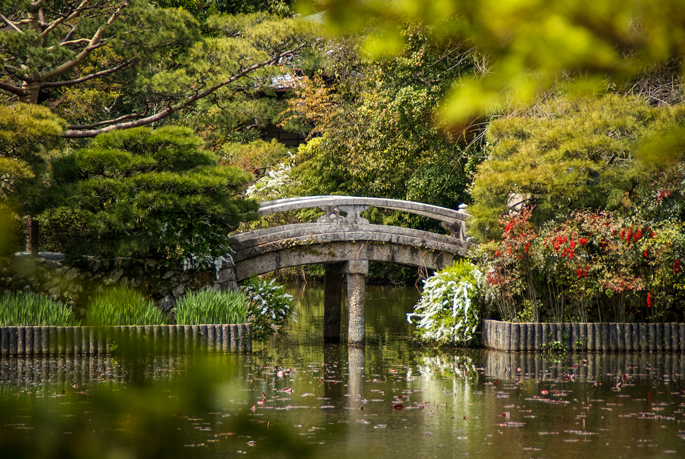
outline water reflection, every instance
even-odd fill
[[[298,321],[290,338],[267,343],[250,356],[219,354],[113,356],[101,359],[85,357],[16,359],[3,360],[0,369],[0,449],[17,457],[41,457],[78,456],[75,446],[89,445],[86,456],[121,457],[224,457],[245,454],[251,457],[272,457],[383,458],[475,456],[481,458],[506,457],[648,457],[683,454],[683,435],[678,427],[685,419],[684,355],[678,354],[569,354],[555,358],[546,355],[475,350],[434,350],[418,348],[401,334],[404,318],[399,311],[412,306],[375,303],[380,310],[398,312],[381,316],[367,315],[367,326],[387,337],[359,349],[343,345],[322,345],[322,302],[318,303],[304,291]]]

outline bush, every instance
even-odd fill
[[[82,149],[52,162],[55,187],[51,188],[49,209],[41,215],[41,223],[52,249],[62,251],[71,257],[82,255],[164,259],[188,269],[212,267],[215,259],[229,253],[226,235],[258,207],[257,203],[242,198],[243,187],[251,177],[235,167],[220,166],[214,153],[201,149],[202,140],[187,128],[168,126],[157,129],[138,128],[101,134],[94,139],[88,149]]]
[[[248,280],[241,286],[241,290],[245,293],[249,301],[248,308],[248,321],[253,325],[253,339],[259,341],[263,341],[267,339],[275,333],[277,328],[279,333],[283,333],[282,325],[289,319],[295,320],[295,313],[292,308],[292,296],[283,292],[284,287],[275,283],[274,279],[267,281],[262,281],[255,277]]]
[[[237,292],[232,291],[200,290],[202,291],[190,292],[181,298],[175,309],[175,315],[177,324],[191,325],[204,324],[232,324],[245,323],[248,310],[247,301],[245,297]]]
[[[412,313],[407,314],[407,320],[411,323],[416,323],[420,337],[425,340],[434,341],[441,344],[453,344],[468,345],[476,342],[475,332],[479,324],[480,307],[476,300],[481,277],[481,273],[475,266],[464,260],[460,260],[449,267],[436,273],[430,278],[425,281],[423,293]]]
[[[43,295],[30,292],[22,292],[20,293],[15,293],[0,295],[0,325],[7,326],[33,326],[37,325],[50,326],[70,326],[78,324],[71,309]]]
[[[100,326],[131,325],[149,325],[166,324],[168,320],[165,314],[156,307],[152,301],[146,300],[138,293],[127,289],[115,288],[95,297],[87,309],[86,321],[87,325]]]

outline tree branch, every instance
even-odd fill
[[[24,97],[28,95],[28,91],[25,90],[17,87],[0,82],[0,89],[1,89],[14,94],[20,97]]]
[[[17,32],[21,34],[23,34],[23,31],[11,21],[5,17],[5,16],[0,13],[0,19],[1,19],[11,28]]]
[[[68,86],[78,84],[92,79],[101,77],[111,73],[113,73],[126,67],[133,63],[133,61],[126,61],[120,65],[85,76],[77,79],[65,81],[55,82],[50,82],[42,83],[41,87],[44,88],[57,87]]]
[[[122,122],[131,119],[135,119],[144,117],[148,113],[149,109],[145,109],[147,110],[143,113],[138,113],[121,116],[121,117],[114,119],[100,122],[89,125],[71,125],[67,126],[67,129],[80,130],[87,130],[94,129],[99,127]]]
[[[91,39],[88,46],[73,59],[58,66],[58,67],[51,71],[41,75],[41,80],[45,81],[68,71],[88,57],[91,53],[91,52],[99,47],[98,45],[102,38],[105,26],[100,26]],[[107,26],[113,23],[116,19],[129,4],[129,0],[126,0],[112,15],[106,23]]]
[[[109,125],[99,129],[89,129],[88,126],[69,126],[68,130],[63,133],[61,137],[68,138],[86,138],[93,137],[99,134],[114,130],[131,128],[145,126],[161,120],[176,112],[180,111],[197,101],[213,93],[219,89],[260,68],[274,63],[283,57],[295,53],[307,45],[305,42],[299,46],[290,50],[279,53],[273,56],[267,60],[253,65],[244,69],[238,73],[219,83],[202,91],[198,92],[182,101],[174,105],[170,105],[165,109],[153,115],[130,122],[118,123],[114,120],[101,122]]]
[[[75,17],[84,9],[88,2],[88,0],[84,0],[78,7],[67,15],[60,18],[56,20],[49,24],[41,34],[41,38],[43,38],[51,31],[55,28],[62,23],[71,19]]]

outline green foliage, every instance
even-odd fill
[[[314,78],[304,80],[298,90],[298,96],[290,101],[290,115],[314,126],[312,133],[321,134],[298,149],[293,177],[299,184],[295,193],[302,195],[341,194],[409,199],[456,208],[459,204],[470,201],[466,191],[474,165],[480,160],[480,132],[477,128],[462,138],[453,136],[434,117],[434,112],[444,98],[453,79],[473,72],[474,53],[460,43],[440,40],[431,29],[416,23],[408,23],[401,29],[407,43],[396,57],[388,57],[376,62],[347,56],[361,51],[346,43],[331,48],[329,59],[334,65]],[[401,218],[398,222],[403,225],[420,226],[426,222]],[[345,56],[347,67],[337,60],[339,50]]]
[[[10,106],[0,105],[0,203],[10,206],[20,213],[35,211],[45,189],[50,158],[57,156],[64,145],[60,136],[66,126],[64,121],[50,112],[47,108],[18,103]]]
[[[169,321],[166,315],[150,301],[145,299],[137,292],[124,288],[109,289],[93,298],[87,308],[85,321],[88,325],[95,326],[140,325],[154,325],[165,324]]]
[[[284,286],[275,284],[275,278],[268,281],[253,277],[243,283],[240,288],[248,299],[248,315],[247,319],[252,325],[253,340],[265,341],[276,332],[284,333],[282,326],[289,320],[295,320],[296,313],[292,308],[292,296],[283,292]]]
[[[545,353],[550,354],[566,354],[568,351],[566,344],[558,341],[550,341],[545,343],[540,346],[540,350]]]
[[[226,164],[238,167],[245,172],[249,174],[259,175],[279,164],[288,154],[287,147],[273,139],[269,142],[258,140],[243,144],[239,143],[224,143],[218,155],[221,161]]]
[[[407,318],[410,323],[416,323],[420,337],[425,340],[445,344],[469,345],[477,342],[475,333],[480,323],[480,307],[477,300],[479,293],[479,286],[481,273],[475,266],[461,259],[450,267],[436,273],[425,281],[423,292],[419,301],[414,308],[414,312],[407,314]]]
[[[56,185],[52,193],[53,206],[40,217],[52,244],[73,256],[82,254],[115,257],[144,257],[161,258],[188,268],[212,266],[214,259],[229,254],[226,235],[251,211],[256,210],[256,202],[240,199],[240,193],[249,176],[236,168],[218,166],[215,155],[200,148],[202,141],[187,128],[165,127],[159,129],[139,128],[100,135],[93,142],[91,148],[79,150],[53,163]]]
[[[613,95],[599,98],[574,99],[556,98],[538,107],[526,116],[513,116],[494,121],[489,126],[487,134],[489,160],[479,165],[472,189],[474,204],[468,210],[474,217],[470,226],[472,235],[481,238],[499,238],[498,217],[516,206],[535,206],[532,222],[539,224],[557,215],[583,208],[615,209],[626,206],[651,179],[641,163],[633,160],[634,151],[639,141],[671,125],[680,118],[679,109],[653,109],[643,99]]]
[[[222,291],[207,289],[187,293],[179,301],[175,307],[175,313],[176,323],[186,325],[211,324],[238,324],[245,323],[248,312],[248,302],[242,294],[230,290]]]
[[[194,17],[200,21],[205,21],[209,17],[220,13],[229,14],[242,14],[266,11],[281,16],[291,15],[292,0],[155,0],[150,2],[157,7],[182,9],[191,13]]]
[[[685,54],[681,20],[685,7],[682,3],[665,0],[639,0],[631,2],[598,2],[593,0],[536,2],[461,0],[430,2],[411,0],[390,3],[383,0],[352,2],[344,0],[310,0],[303,3],[310,5],[323,3],[328,11],[327,22],[332,32],[347,33],[351,30],[366,30],[365,49],[378,57],[399,52],[409,39],[401,32],[407,21],[422,22],[442,39],[470,43],[486,56],[480,64],[488,69],[481,78],[455,80],[450,96],[442,107],[442,119],[461,127],[480,115],[515,109],[532,102],[542,93],[558,84],[561,77],[567,80],[566,89],[569,93],[582,94],[594,93],[606,87],[608,77],[612,84],[631,86],[631,80],[646,68],[680,59]]]
[[[22,249],[24,240],[22,236],[24,235],[20,219],[15,214],[12,209],[0,200],[0,257],[7,257],[11,256],[18,251]]]
[[[13,293],[0,295],[0,325],[5,326],[34,326],[38,325],[51,326],[68,326],[79,325],[71,309],[43,295],[30,292],[15,292]]]

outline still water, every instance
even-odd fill
[[[685,359],[679,354],[576,354],[552,358],[533,353],[510,354],[480,350],[424,350],[408,339],[411,329],[404,318],[419,295],[413,288],[369,287],[367,294],[367,345],[363,350],[322,344],[323,289],[311,284],[290,288],[298,305],[298,321],[290,328],[289,335],[257,347],[252,356],[201,354],[175,356],[129,353],[123,350],[107,358],[45,358],[1,360],[0,367],[0,457],[196,457],[200,458],[253,457],[400,458],[465,457],[553,457],[685,457],[685,383]]]

